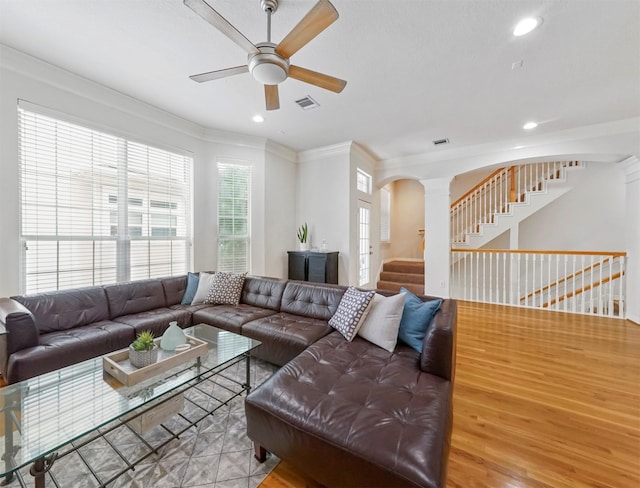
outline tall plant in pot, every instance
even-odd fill
[[[154,340],[154,335],[152,331],[147,330],[140,333],[134,342],[129,347],[129,358],[130,362],[134,367],[141,368],[157,362],[158,354],[158,347]]]
[[[309,250],[308,233],[308,226],[306,222],[298,229],[297,235],[299,243],[299,250],[304,251]]]

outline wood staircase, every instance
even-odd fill
[[[410,261],[394,260],[383,265],[383,269],[380,275],[380,281],[377,282],[377,289],[399,292],[402,286],[416,295],[424,295],[424,285],[425,281],[424,268],[424,261]]]

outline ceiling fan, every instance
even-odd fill
[[[244,73],[249,71],[255,79],[264,85],[266,105],[266,110],[275,110],[279,108],[279,99],[278,84],[290,77],[337,93],[343,90],[347,82],[337,78],[290,64],[289,58],[339,18],[338,12],[328,0],[320,0],[286,36],[278,45],[271,42],[271,14],[277,10],[279,0],[261,0],[261,6],[267,14],[267,41],[255,44],[250,41],[204,0],[183,0],[185,5],[249,53],[246,65],[192,75],[191,79],[199,83]]]

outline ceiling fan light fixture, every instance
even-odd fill
[[[261,43],[256,45],[261,52],[258,54],[249,55],[248,60],[248,64],[249,70],[253,77],[259,82],[265,85],[276,85],[286,80],[289,74],[289,61],[276,53],[274,49],[275,45],[271,43]]]
[[[287,77],[287,71],[282,66],[268,62],[263,62],[261,63],[257,63],[252,67],[250,69],[252,76],[259,82],[266,85],[276,85],[284,81]]]

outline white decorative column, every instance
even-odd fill
[[[625,247],[627,252],[626,275],[626,300],[625,305],[627,318],[640,325],[640,207],[640,159],[635,155],[621,162],[625,173]]]
[[[419,180],[425,189],[425,250],[424,254],[425,264],[425,294],[446,298],[450,298],[450,257],[451,253],[450,230],[450,184],[453,177]]]

